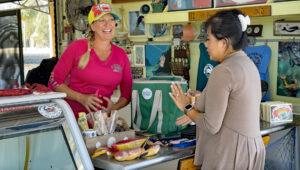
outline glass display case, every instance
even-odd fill
[[[71,109],[67,103],[61,98],[65,97],[65,93],[59,93],[54,92],[46,94],[33,94],[17,96],[0,97],[0,169],[62,169],[66,170],[81,169],[94,169],[94,168],[84,142],[78,126]]]

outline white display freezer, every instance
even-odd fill
[[[62,99],[67,94],[63,93],[52,92],[45,94],[33,94],[14,96],[0,97],[0,169],[8,170],[13,169],[47,170],[60,169],[68,170],[81,169],[89,170],[94,168],[84,142],[80,131],[72,111],[68,104]]]

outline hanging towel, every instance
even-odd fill
[[[248,56],[254,62],[258,69],[260,74],[261,80],[263,80],[268,83],[268,67],[270,59],[271,54],[271,50],[269,46],[265,45],[260,45],[262,46],[249,46],[244,49],[245,52]],[[267,90],[266,94],[263,96],[262,101],[268,101],[269,99],[269,90]]]
[[[200,56],[198,68],[197,82],[197,86],[196,89],[200,91],[202,91],[205,87],[208,80],[210,74],[212,70],[218,63],[218,62],[210,60],[210,58],[206,48],[204,44],[205,43],[200,43],[199,47],[200,49]]]

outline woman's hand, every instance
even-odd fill
[[[178,81],[175,85],[174,81],[171,86],[171,89],[172,93],[169,93],[170,96],[178,108],[182,111],[184,110],[185,105],[190,104],[191,102],[191,94],[190,90],[188,90],[187,95],[185,95],[179,82]]]
[[[80,103],[86,108],[88,112],[96,111],[100,109],[102,107],[101,104],[102,102],[103,104],[103,101],[96,97],[95,96],[94,94],[81,94],[78,101]]]
[[[106,108],[104,107],[101,108],[107,113],[111,113],[112,110],[114,110],[114,103],[108,98],[104,96],[103,99],[106,100],[107,104],[107,106]]]
[[[189,124],[193,121],[186,115],[184,115],[182,116],[177,118],[176,120],[176,124],[179,125],[184,126]]]

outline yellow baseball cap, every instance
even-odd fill
[[[101,4],[97,4],[93,6],[92,7],[89,13],[88,17],[88,21],[90,25],[95,21],[99,19],[104,15],[107,14],[111,14],[114,18],[115,20],[119,20],[119,18],[116,14],[111,12],[112,10],[111,6],[109,4],[105,3],[99,3]]]

